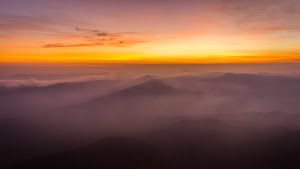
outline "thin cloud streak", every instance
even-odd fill
[[[53,43],[55,44],[47,44],[42,47],[47,48],[52,48],[67,47],[81,47],[96,46],[102,46],[105,44],[100,43],[84,44],[72,44],[70,45],[58,43]]]

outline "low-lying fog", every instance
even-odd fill
[[[182,66],[158,67],[142,66],[126,68],[112,67],[104,67],[98,68],[81,69],[79,71],[73,67],[55,68],[36,68],[20,68],[16,69],[2,68],[6,72],[1,74],[0,87],[0,135],[1,139],[0,144],[3,159],[10,160],[31,158],[40,154],[49,154],[66,150],[85,145],[106,137],[126,137],[155,132],[179,125],[190,123],[194,125],[195,121],[208,120],[216,120],[222,123],[221,131],[229,138],[235,138],[249,130],[262,132],[280,130],[298,130],[300,117],[300,76],[295,72],[262,72],[257,65],[252,69],[240,67],[235,69],[230,67],[226,69],[211,67],[206,69],[199,66]],[[205,124],[213,128],[218,128],[218,124],[209,124]],[[191,127],[191,131],[199,129]],[[60,74],[58,69],[64,69]]]

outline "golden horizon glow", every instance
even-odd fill
[[[283,10],[300,6],[300,3],[291,0],[274,2],[270,0],[263,1],[253,0],[246,3],[237,0],[229,1],[212,0],[184,1],[176,0],[171,4],[166,1],[153,1],[143,0],[139,1],[133,0],[126,2],[119,0],[114,2],[100,1],[85,2],[77,0],[72,0],[70,4],[64,1],[42,2],[35,0],[28,0],[36,3],[30,6],[26,5],[24,1],[18,0],[4,0],[0,16],[0,26],[2,30],[0,34],[0,63],[86,63],[161,64],[203,64],[248,63],[298,62],[300,58],[300,24],[294,20],[300,17],[300,11],[287,12]],[[68,7],[68,9],[47,9],[50,5]]]

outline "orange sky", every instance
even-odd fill
[[[118,0],[107,1],[103,0],[55,0],[51,1],[41,0],[2,0],[0,10],[0,63],[141,63],[203,63],[249,63],[282,62],[298,62],[300,58],[300,30],[299,13],[300,2],[295,0],[192,0],[188,1],[180,0],[130,0],[126,1]]]

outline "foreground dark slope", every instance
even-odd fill
[[[196,168],[211,169],[281,169],[285,168],[296,169],[300,167],[298,159],[300,152],[300,132],[287,130],[278,132],[270,130],[264,130],[256,131],[239,125],[211,119],[195,120],[190,120],[186,119],[178,122],[162,130],[130,138],[108,138],[102,139],[88,146],[65,152],[45,157],[35,159],[16,165],[11,168],[30,169],[37,169],[41,168],[48,169],[64,168],[85,169],[107,168],[114,169],[120,169],[124,168],[133,169],[147,168],[152,169],[164,169],[162,168],[177,169],[183,168],[190,169]],[[249,140],[243,138],[247,136]],[[230,133],[236,133],[231,136]]]

